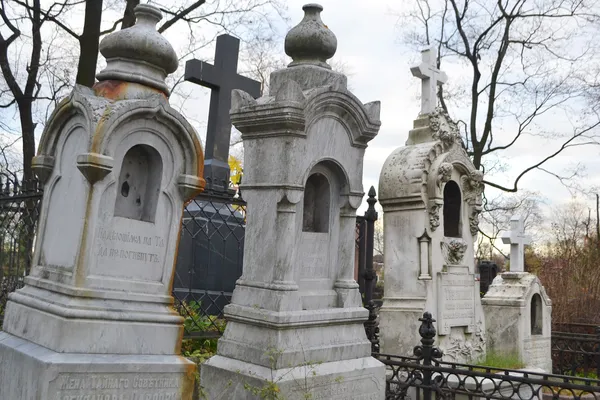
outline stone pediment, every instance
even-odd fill
[[[176,143],[181,148],[176,151],[184,154],[182,165],[178,180],[181,188],[188,199],[198,193],[204,185],[203,174],[204,161],[202,149],[195,130],[181,115],[170,106],[166,97],[158,94],[149,98],[113,100],[96,96],[93,90],[77,85],[72,92],[53,112],[41,138],[37,156],[33,160],[33,169],[42,181],[49,177],[54,165],[57,148],[63,139],[78,127],[83,127],[88,137],[87,151],[78,155],[78,167],[91,183],[102,178],[112,170],[114,153],[116,149],[115,139],[120,137],[118,133],[123,125],[151,119],[164,129],[160,131],[147,124],[141,125],[134,129],[150,129],[160,135],[172,134],[177,138]],[[174,143],[168,140],[165,138],[165,142]]]
[[[498,304],[506,305],[510,302],[511,305],[520,306],[526,306],[533,295],[537,293],[542,299],[545,306],[552,306],[551,301],[538,277],[530,273],[522,272],[505,272],[495,277],[485,296],[482,300],[483,304],[491,305]]]
[[[380,102],[362,103],[342,84],[332,85],[304,90],[295,80],[289,80],[280,86],[277,92],[272,95],[264,96],[256,100],[247,93],[240,90],[233,90],[231,115],[232,121],[238,130],[242,132],[245,137],[260,135],[279,136],[305,136],[305,129],[320,118],[329,117],[336,119],[346,128],[352,146],[365,148],[368,142],[375,137],[381,124],[379,119],[380,111]]]
[[[410,131],[406,146],[396,149],[385,162],[380,176],[379,193],[379,199],[382,204],[410,204],[414,207],[421,207],[439,205],[443,196],[443,188],[445,183],[451,179],[453,169],[457,171],[461,177],[461,184],[466,200],[473,205],[478,205],[483,185],[481,184],[482,176],[474,167],[462,145],[456,125],[443,110],[438,110],[433,114],[420,116],[414,123],[414,128]]]

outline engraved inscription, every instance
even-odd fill
[[[440,334],[448,334],[451,327],[473,327],[475,318],[475,284],[474,277],[470,274],[459,275],[441,273],[440,278],[439,307],[440,313],[439,318],[440,330]]]
[[[98,242],[96,248],[95,255],[100,258],[118,259],[136,261],[143,263],[160,263],[160,259],[159,255],[156,251],[165,247],[165,241],[163,237],[157,236],[147,236],[141,235],[127,231],[108,230],[100,227],[97,234]],[[131,250],[131,246],[135,246],[136,250]]]
[[[181,400],[181,376],[177,374],[137,374],[129,373],[91,374],[63,373],[50,383],[50,398],[54,400]]]
[[[533,340],[525,341],[524,344],[525,360],[528,365],[539,366],[541,367],[546,365],[549,363],[551,355],[551,343],[549,338],[541,340]]]

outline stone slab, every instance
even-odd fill
[[[253,394],[250,388],[262,388],[271,382],[276,384],[286,400],[299,400],[309,398],[313,400],[383,400],[385,396],[385,366],[380,362],[372,357],[324,363],[319,363],[288,368],[275,369],[263,367],[220,356],[214,356],[206,363],[202,365],[200,385],[204,382],[210,382],[209,391],[204,394],[211,400],[231,399],[242,400],[254,400],[261,399],[260,395]]]
[[[196,368],[194,363],[180,356],[124,355],[113,355],[58,353],[4,332],[0,332],[0,366],[10,365],[10,368],[0,368],[0,399],[23,400],[192,400]]]

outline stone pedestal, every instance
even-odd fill
[[[354,273],[356,211],[363,197],[362,170],[365,147],[379,130],[379,103],[363,104],[347,90],[345,77],[331,70],[325,61],[335,53],[336,39],[319,18],[321,6],[305,5],[306,18],[286,36],[286,51],[294,60],[287,69],[274,72],[271,76],[270,95],[255,100],[245,92],[234,91],[231,115],[233,124],[241,131],[244,144],[244,177],[242,189],[247,203],[247,223],[244,253],[244,271],[235,288],[231,304],[224,309],[228,323],[223,337],[219,340],[217,354],[202,367],[201,383],[210,399],[259,399],[261,391],[277,389],[286,399],[364,399],[383,399],[385,395],[385,367],[371,356],[371,345],[366,336],[363,324],[369,313],[363,306]]]
[[[539,368],[548,373],[552,373],[551,342],[551,302],[538,278],[533,274],[522,272],[506,272],[496,277],[482,301],[485,314],[488,338],[488,351],[498,354],[517,354],[527,367]]]
[[[177,57],[167,41],[156,32],[155,25],[162,18],[157,8],[144,5],[136,7],[137,25],[104,38],[100,47],[107,60],[107,68],[98,75],[100,82],[92,89],[77,87],[54,111],[43,133],[33,167],[45,187],[30,276],[25,278],[25,287],[9,295],[0,342],[0,399],[22,400],[29,399],[191,399],[196,365],[179,356],[183,319],[172,308],[171,286],[183,204],[203,189],[203,154],[196,133],[180,114],[169,106],[164,78],[177,67]]]
[[[412,349],[419,343],[418,320],[425,310],[430,312],[437,321],[438,330],[435,342],[442,350],[446,361],[469,362],[485,356],[485,320],[481,305],[474,261],[474,240],[478,231],[478,215],[481,209],[482,176],[473,166],[462,146],[457,126],[442,110],[429,114],[422,114],[415,122],[405,146],[394,151],[385,162],[380,176],[379,200],[384,212],[384,264],[385,272],[383,305],[380,311],[381,352],[391,354],[412,355]]]

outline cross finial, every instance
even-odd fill
[[[434,112],[437,104],[437,84],[441,85],[447,81],[447,75],[437,68],[437,56],[434,48],[430,48],[422,51],[422,61],[420,65],[410,68],[413,76],[420,78],[422,81],[421,114],[429,114]]]
[[[522,217],[515,215],[510,219],[510,231],[503,232],[502,237],[503,244],[511,244],[510,261],[510,266],[511,272],[524,272],[524,246],[531,244],[531,238],[525,235],[524,228],[524,221]]]

